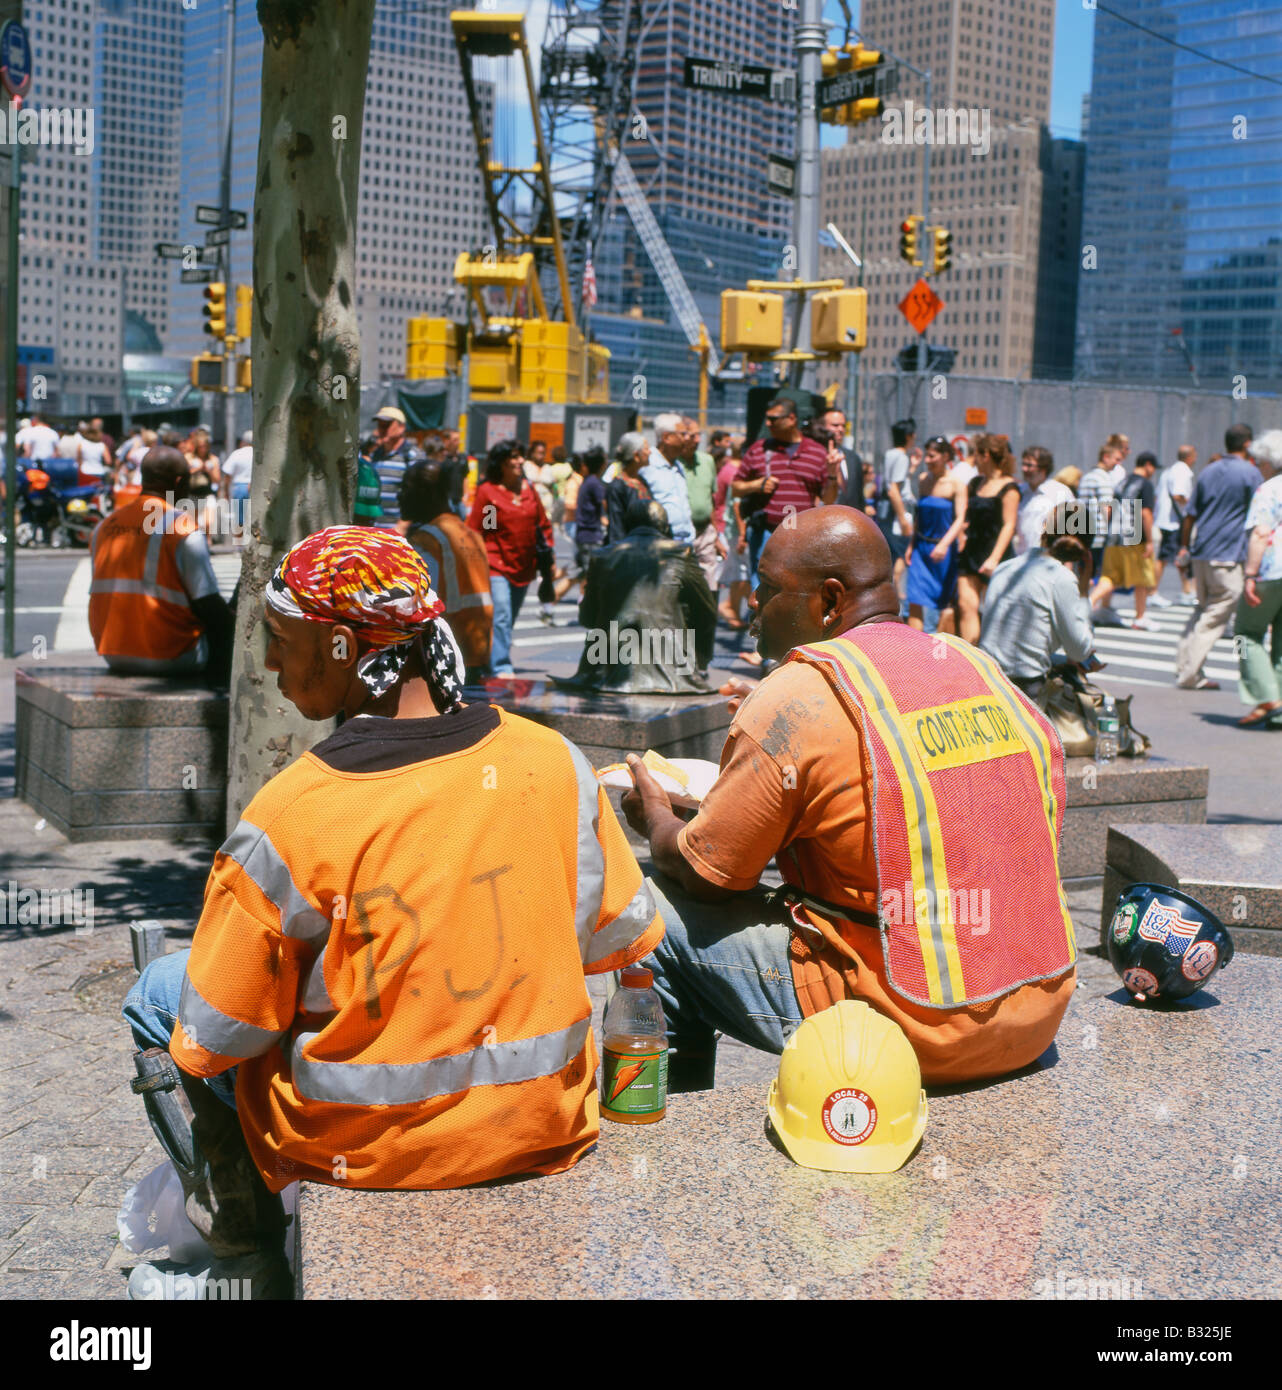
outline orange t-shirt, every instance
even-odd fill
[[[804,662],[789,662],[775,669],[741,705],[722,752],[720,776],[677,842],[688,860],[707,881],[738,892],[753,888],[773,857],[785,880],[828,902],[876,915],[877,881],[872,833],[873,793],[862,733],[822,674]],[[878,929],[845,921],[836,926],[809,910],[816,934],[794,930],[790,954],[799,1004],[807,1017],[844,998],[863,999],[900,1024],[915,1048],[925,1082],[946,1083],[1004,1074],[1035,1060],[1051,1043],[1075,986],[1074,970],[1050,981],[1027,984],[998,999],[953,1009],[927,1008],[907,1000],[889,987]]]

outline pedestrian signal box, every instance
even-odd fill
[[[235,335],[239,341],[249,340],[252,336],[252,322],[253,290],[251,285],[236,285]]]
[[[252,390],[252,358],[248,356],[240,356],[236,358],[235,371],[236,387],[237,391],[247,392]]]
[[[784,300],[781,294],[726,289],[721,296],[721,346],[723,353],[743,352],[762,355],[780,350],[783,345]]]
[[[193,388],[203,391],[222,391],[224,387],[224,361],[223,357],[207,354],[202,354],[191,359],[190,376],[190,383]]]
[[[215,282],[206,286],[203,292],[204,300],[204,332],[221,341],[227,335],[227,321],[226,284],[222,282]]]
[[[815,294],[811,301],[811,347],[814,352],[824,354],[863,350],[867,342],[867,291],[862,288],[852,288]]]

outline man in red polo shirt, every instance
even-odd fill
[[[795,398],[782,391],[769,404],[765,418],[768,433],[754,442],[747,450],[731,490],[734,496],[742,499],[740,512],[747,517],[748,556],[753,588],[757,585],[757,562],[767,539],[779,525],[822,502],[830,504],[836,500],[839,478],[836,469],[829,464],[827,448],[802,434]]]

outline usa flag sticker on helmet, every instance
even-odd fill
[[[1201,924],[1183,918],[1179,913],[1178,909],[1154,900],[1149,905],[1140,923],[1139,934],[1141,938],[1166,944],[1173,954],[1180,952],[1185,944],[1198,934]]]
[[[877,1123],[877,1112],[875,1104],[868,1094],[857,1088],[844,1088],[830,1094],[825,1101],[822,1112],[822,1122],[827,1135],[836,1142],[845,1145],[860,1145],[872,1135]]]
[[[1218,948],[1213,941],[1196,941],[1189,946],[1181,961],[1181,970],[1185,977],[1192,981],[1203,981],[1215,970],[1218,960]]]

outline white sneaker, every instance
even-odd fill
[[[1149,596],[1148,602],[1150,606],[1160,608],[1168,608],[1172,606],[1172,601],[1160,595],[1153,594]]]
[[[1196,596],[1192,594],[1181,594],[1180,598],[1175,602],[1180,606],[1196,606],[1197,602]]]
[[[1130,624],[1132,628],[1150,631],[1154,631],[1159,630],[1157,625],[1152,619],[1147,616],[1133,618]]]

